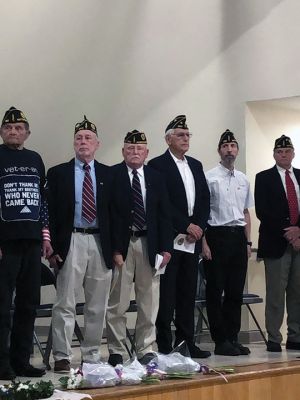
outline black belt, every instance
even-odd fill
[[[96,228],[80,228],[74,227],[73,230],[74,233],[79,232],[77,233],[92,234],[96,234],[100,233],[100,230]]]
[[[130,236],[133,237],[142,237],[147,235],[147,230],[136,231],[130,230]]]
[[[229,233],[240,232],[244,232],[245,230],[245,226],[208,226],[207,230],[211,230],[219,232]]]

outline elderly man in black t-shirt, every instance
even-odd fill
[[[43,255],[47,257],[52,253],[49,232],[47,228],[47,207],[43,195],[43,188],[45,181],[45,170],[43,162],[39,154],[24,148],[24,143],[30,134],[28,121],[23,113],[12,106],[4,115],[0,131],[3,143],[0,147],[0,266],[0,379],[7,380],[13,379],[17,376],[38,377],[44,375],[45,371],[29,364],[36,310],[40,300],[40,281],[41,241],[43,238]],[[14,289],[16,293],[14,302],[15,306],[12,328],[10,326],[10,312]],[[8,344],[10,331],[10,347]]]

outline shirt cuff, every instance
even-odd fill
[[[47,241],[51,242],[50,232],[48,228],[47,227],[43,227],[45,228],[42,228],[42,237],[43,241]]]

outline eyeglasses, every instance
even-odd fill
[[[172,133],[172,136],[175,136],[180,139],[185,138],[183,137],[191,138],[193,134],[191,133],[185,133],[181,132],[183,133]]]

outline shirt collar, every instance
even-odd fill
[[[221,172],[224,176],[235,176],[235,169],[231,170],[230,170],[222,165],[220,161],[219,165],[218,165]]]
[[[287,170],[291,173],[293,173],[293,169],[292,165],[290,169],[286,169],[279,166],[276,164],[277,169],[279,173],[282,172],[280,173],[285,173],[286,170]]]
[[[175,163],[184,163],[188,164],[187,160],[185,156],[183,156],[183,159],[179,159],[172,153],[170,149],[168,149],[170,154],[173,159]]]
[[[143,177],[144,177],[144,166],[143,164],[140,168],[136,169],[138,174],[139,175]],[[133,169],[126,164],[128,171],[129,174],[131,174],[133,170]]]
[[[85,163],[76,158],[75,159],[75,167],[82,169],[83,169],[83,166]],[[94,168],[94,159],[92,160],[87,164],[90,166],[91,170]]]

